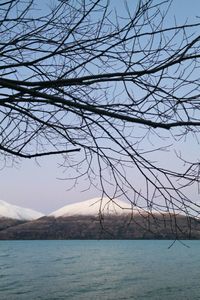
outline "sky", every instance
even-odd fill
[[[92,189],[86,191],[82,191],[83,187],[82,183],[73,188],[69,189],[72,185],[70,181],[60,180],[67,177],[67,171],[59,167],[60,159],[58,156],[53,156],[46,158],[40,158],[37,162],[34,160],[23,160],[11,167],[5,167],[0,170],[0,199],[19,206],[28,207],[42,212],[47,214],[67,204],[88,199],[99,196],[99,194],[96,190]],[[189,19],[197,15],[200,10],[200,0],[175,0],[172,13],[176,16],[177,20],[183,21],[187,18]],[[199,145],[191,140],[192,141],[184,145],[185,153],[189,156],[194,152],[193,156],[197,156],[199,152]],[[122,1],[118,0],[115,3],[119,9]],[[184,147],[180,144],[180,148]],[[162,154],[159,158],[162,159]],[[129,2],[133,0],[128,0]]]

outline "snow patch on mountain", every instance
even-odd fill
[[[0,218],[8,218],[20,220],[34,220],[44,216],[42,213],[36,211],[31,209],[25,208],[10,204],[4,201],[0,200]]]
[[[56,218],[59,217],[64,217],[81,215],[82,216],[98,216],[99,214],[106,215],[117,215],[133,213],[134,214],[142,213],[144,211],[143,210],[132,205],[131,204],[118,199],[110,200],[111,199],[104,197],[106,198],[100,199],[102,198],[95,198],[88,200],[72,204],[67,205],[51,213],[49,216],[52,216]]]

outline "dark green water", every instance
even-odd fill
[[[200,241],[189,241],[185,242],[190,248],[185,247],[177,242],[169,249],[170,241],[0,241],[0,299],[5,300],[42,299],[40,300],[59,299],[70,299],[74,300],[85,299],[93,300],[144,299],[173,299],[177,300],[181,299],[200,299]]]

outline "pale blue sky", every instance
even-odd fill
[[[58,178],[67,177],[67,169],[64,174],[62,169],[58,167],[58,163],[61,162],[58,156],[53,156],[55,157],[42,158],[38,160],[40,166],[33,160],[23,160],[17,165],[11,168],[4,167],[0,172],[0,199],[10,203],[38,210],[43,212],[48,213],[69,203],[85,200],[93,197],[100,196],[96,190],[81,192],[84,186],[84,182],[80,182],[80,184],[71,190],[67,191],[71,184],[70,182],[63,180],[58,180]],[[171,9],[171,15],[175,15],[177,19],[183,21],[187,18],[190,20],[200,13],[200,0],[175,0],[172,8]],[[200,146],[194,141],[190,139],[189,143],[177,145],[177,147],[183,150],[188,157],[198,157]],[[119,8],[122,1],[120,0],[112,0]],[[171,162],[173,164],[175,161],[175,155]],[[163,160],[163,154],[160,155],[160,160]],[[128,3],[133,0],[127,0]]]

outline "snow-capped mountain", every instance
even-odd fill
[[[34,220],[39,218],[43,216],[43,214],[34,210],[17,206],[15,205],[10,204],[4,201],[0,200],[0,218],[8,218],[20,220]]]
[[[138,208],[133,206],[130,204],[118,199],[115,199],[111,201],[110,199],[105,197],[106,198],[100,199],[102,198],[95,198],[88,200],[72,204],[67,205],[51,213],[49,216],[52,216],[56,218],[59,217],[65,217],[79,215],[84,216],[96,216],[100,214],[100,213],[104,215],[118,215],[132,213],[137,213],[141,212],[142,214],[142,210]]]

